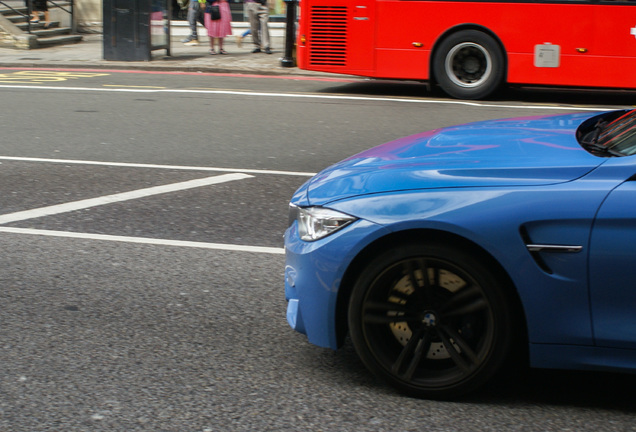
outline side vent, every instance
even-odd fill
[[[525,244],[526,248],[539,267],[548,274],[554,274],[553,269],[546,263],[551,261],[548,257],[552,255],[561,255],[562,258],[564,254],[575,254],[580,253],[583,249],[583,245],[573,244],[565,244],[546,242],[533,242],[526,226],[520,226],[520,235]],[[552,263],[556,262],[552,260]]]
[[[531,249],[527,249],[532,257],[538,266],[545,272],[549,274],[553,274],[552,270],[546,263],[542,258],[540,253]],[[525,226],[520,226],[520,234],[527,248],[528,248],[528,245],[532,244],[529,234]]]
[[[310,11],[311,16],[310,18],[311,26],[309,36],[310,45],[309,60],[309,64],[316,66],[346,66],[346,62],[348,13],[346,6],[313,6]]]

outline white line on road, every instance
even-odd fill
[[[232,174],[227,174],[165,185],[147,188],[121,193],[56,205],[23,211],[2,215],[0,215],[0,225],[9,223],[84,209],[97,206],[119,202],[183,190],[249,178],[253,176],[247,174],[237,173]]]
[[[16,234],[37,235],[42,236],[68,238],[130,243],[167,246],[198,248],[231,251],[276,254],[280,255],[285,253],[283,248],[252,246],[187,241],[169,240],[151,238],[118,236],[57,231],[3,227],[0,227],[0,232]]]
[[[0,85],[0,88],[66,91],[107,92],[142,93],[167,93],[200,94],[234,95],[268,97],[296,98],[315,99],[341,100],[358,101],[373,101],[428,104],[442,104],[461,105],[479,107],[512,108],[510,109],[543,109],[577,111],[598,111],[614,109],[616,108],[601,108],[542,105],[510,105],[451,100],[422,99],[410,98],[375,97],[311,94],[286,93],[216,90],[172,89],[142,89],[120,88],[97,88],[50,86],[8,85]]]
[[[80,160],[54,159],[24,157],[0,156],[0,160],[30,162],[58,163],[67,164],[94,165],[101,166],[139,168],[168,169],[173,170],[204,171],[227,172],[238,173],[263,174],[297,176],[313,177],[316,173],[272,170],[246,169],[223,168],[217,167],[186,166],[132,163],[94,161]]]

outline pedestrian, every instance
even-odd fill
[[[190,35],[181,41],[187,46],[195,46],[199,44],[198,38],[197,27],[197,23],[199,23],[205,27],[204,14],[205,0],[189,0],[189,4],[188,9],[187,18],[189,25],[190,31]]]
[[[207,10],[211,10],[211,7],[218,6],[220,14],[219,19],[213,19],[210,12],[205,12],[205,22],[210,42],[210,46],[209,55],[216,55],[218,51],[215,51],[215,43],[218,38],[219,49],[218,54],[226,55],[227,53],[223,48],[224,38],[232,34],[231,23],[231,11],[227,0],[217,0],[212,2],[207,2]]]
[[[47,0],[34,0],[33,3],[32,19],[29,21],[32,23],[39,23],[40,19],[40,12],[44,12],[45,22],[44,28],[47,29],[51,26],[50,17],[48,9]]]
[[[251,53],[254,53],[264,52],[268,54],[272,54],[270,47],[270,38],[268,25],[269,17],[269,8],[266,0],[245,0],[251,29],[252,39],[255,47]]]

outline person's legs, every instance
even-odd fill
[[[188,20],[190,31],[190,39],[198,39],[197,26],[197,13],[196,9],[200,3],[197,2],[190,2],[187,18]]]
[[[196,12],[196,19],[201,25],[205,27],[205,22],[204,18],[205,12],[204,8],[200,2],[199,3],[198,1],[194,7]]]
[[[215,51],[215,42],[216,38],[210,36],[209,38],[210,40],[210,48],[209,52],[212,56],[213,55],[218,53]]]
[[[41,11],[45,10],[43,6],[42,5],[42,0],[35,0],[32,4],[33,8],[32,13],[32,18],[30,21],[33,23],[37,23],[39,22],[40,14]]]
[[[198,44],[197,21],[198,23],[201,13],[200,8],[200,4],[197,0],[197,2],[190,2],[188,9],[187,19],[189,24],[190,31],[190,35],[181,42],[190,45],[194,45]],[[203,26],[205,24],[202,22]]]
[[[260,27],[260,33],[259,37],[261,44],[263,48],[266,53],[271,53],[270,46],[270,38],[268,26],[269,16],[269,11],[267,6],[258,4],[259,8],[258,19]]]
[[[250,28],[252,36],[252,40],[255,47],[254,52],[260,52],[261,46],[261,41],[259,33],[259,27],[260,25],[258,11],[260,4],[253,2],[248,2],[247,5],[248,16],[250,24]]]

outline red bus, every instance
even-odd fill
[[[437,0],[302,0],[297,47],[297,62],[300,69],[392,79],[427,80],[438,85],[451,97],[469,99],[485,98],[504,84],[521,84],[636,89],[636,1],[523,1],[513,2]]]

